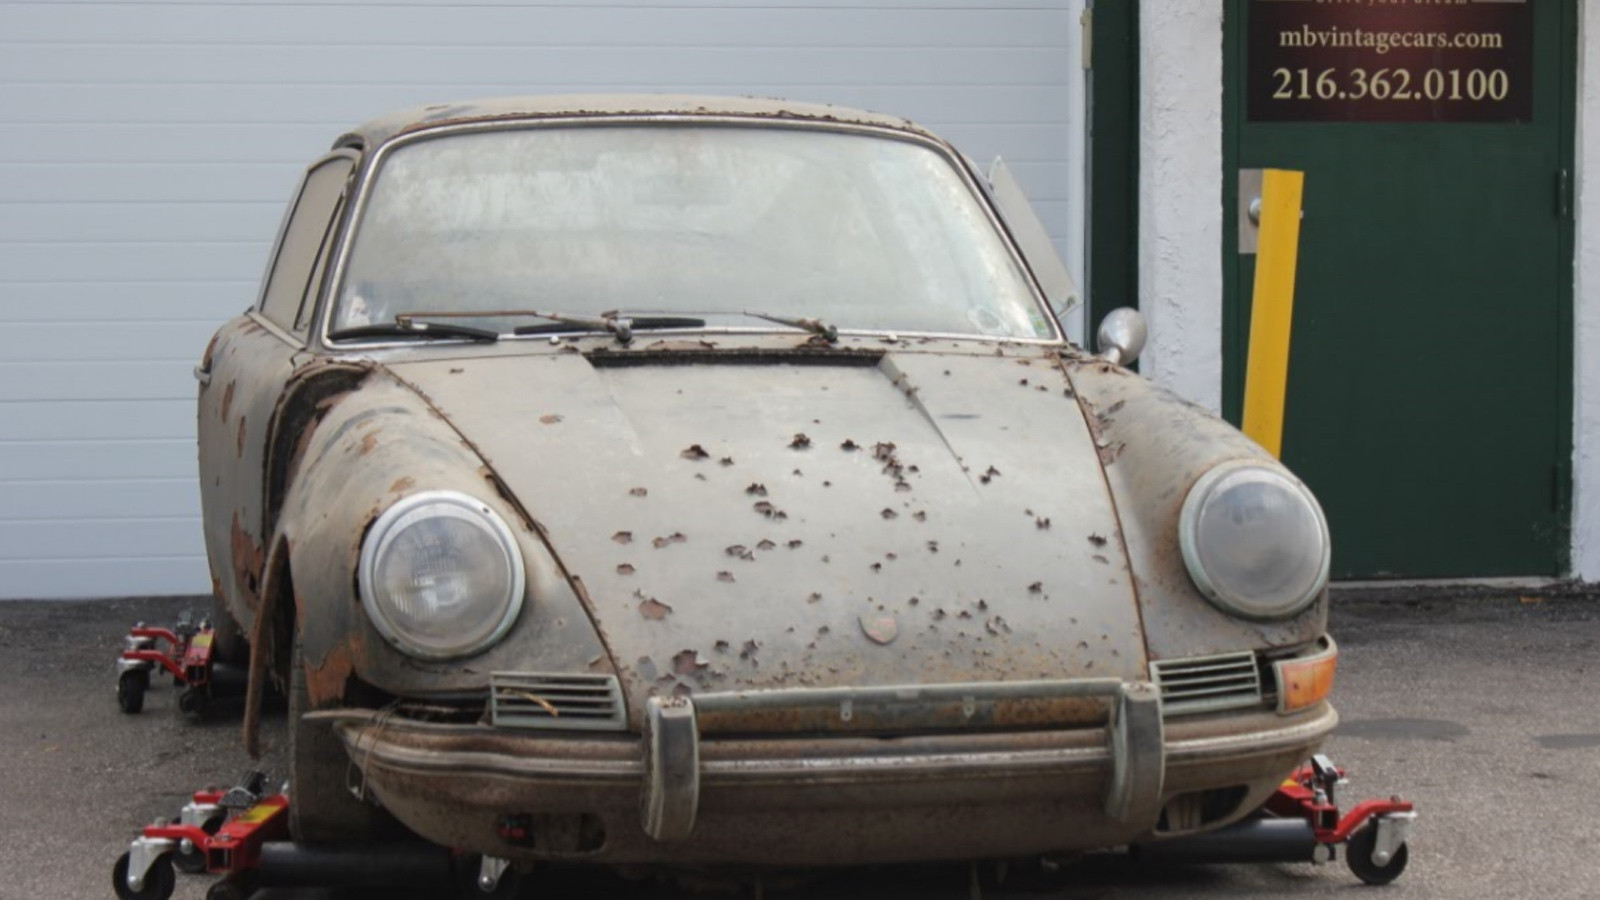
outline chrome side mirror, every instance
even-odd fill
[[[1138,358],[1146,342],[1147,328],[1145,320],[1141,313],[1135,309],[1124,307],[1112,311],[1103,319],[1097,332],[1097,352],[1100,357],[1118,365],[1129,365]]]

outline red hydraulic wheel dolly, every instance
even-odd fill
[[[1373,885],[1389,884],[1402,874],[1408,863],[1407,837],[1417,816],[1413,804],[1397,796],[1384,800],[1363,801],[1342,814],[1337,804],[1337,793],[1348,785],[1344,771],[1325,756],[1319,754],[1285,781],[1255,816],[1215,832],[1140,846],[1139,853],[1150,860],[1179,864],[1285,862],[1327,863],[1337,858],[1342,847],[1347,866],[1363,882]]]
[[[117,700],[123,712],[131,714],[142,711],[152,673],[158,668],[171,676],[175,684],[185,688],[179,698],[179,709],[193,715],[203,715],[210,700],[224,693],[237,693],[244,683],[244,672],[213,661],[215,634],[209,620],[197,624],[183,617],[172,629],[149,627],[142,622],[135,624],[124,641],[124,648],[118,659]]]
[[[190,873],[209,872],[226,876],[208,889],[207,900],[243,900],[254,892],[263,843],[286,839],[288,799],[283,793],[263,797],[264,773],[252,772],[242,784],[227,791],[207,790],[194,793],[192,801],[184,807],[176,824],[161,820],[145,828],[113,865],[113,888],[119,900],[169,900],[175,888],[174,866]]]
[[[300,844],[289,841],[288,816],[290,800],[286,793],[264,794],[265,774],[252,771],[240,785],[224,792],[211,789],[196,792],[175,823],[162,819],[144,829],[112,866],[113,889],[119,900],[169,900],[176,888],[176,871],[224,876],[209,887],[205,900],[246,900],[262,887],[379,888],[455,887],[460,897],[475,900],[510,900],[520,888],[520,873],[505,860],[458,852],[416,840],[330,845]]]

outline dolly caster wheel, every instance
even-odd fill
[[[206,854],[186,838],[173,853],[173,862],[178,870],[187,874],[201,874],[207,871]],[[224,816],[212,816],[199,826],[209,835],[216,835],[224,822]]]
[[[203,691],[192,688],[187,688],[179,696],[179,708],[185,714],[197,718],[204,718],[208,705],[208,698]]]
[[[469,854],[458,859],[456,871],[460,897],[464,900],[511,900],[517,896],[520,888],[520,872],[504,860],[483,857],[477,854]]]
[[[136,891],[128,885],[128,876],[130,864],[130,853],[123,853],[117,860],[113,868],[113,888],[119,900],[169,900],[175,889],[176,879],[172,862],[169,857],[164,855],[156,859],[146,874],[142,888]]]
[[[142,670],[131,670],[122,673],[118,678],[117,691],[118,705],[125,714],[136,714],[142,711],[146,692],[149,685],[149,672]]]
[[[1377,826],[1370,822],[1351,835],[1346,846],[1346,862],[1353,874],[1368,885],[1383,885],[1395,881],[1404,871],[1408,862],[1408,850],[1406,844],[1401,843],[1386,863],[1379,863],[1374,858],[1377,840]]]

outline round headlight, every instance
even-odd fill
[[[1183,557],[1193,580],[1205,596],[1226,612],[1250,619],[1279,619],[1305,610],[1327,583],[1330,564],[1330,541],[1324,515],[1309,489],[1284,471],[1254,463],[1223,463],[1201,476],[1186,497],[1180,517],[1179,536]]]
[[[408,654],[429,659],[446,659],[475,653],[501,639],[515,621],[523,601],[525,576],[522,559],[511,530],[490,507],[471,497],[454,492],[436,491],[410,495],[383,511],[366,536],[360,556],[359,581],[362,603],[373,624],[384,637]]]

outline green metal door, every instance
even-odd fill
[[[1225,126],[1225,406],[1239,420],[1255,257],[1239,253],[1237,170],[1268,167],[1303,170],[1306,178],[1282,459],[1316,491],[1331,521],[1335,578],[1557,575],[1567,570],[1571,438],[1572,168],[1576,0],[1448,4],[1400,0],[1371,5],[1227,0]]]

